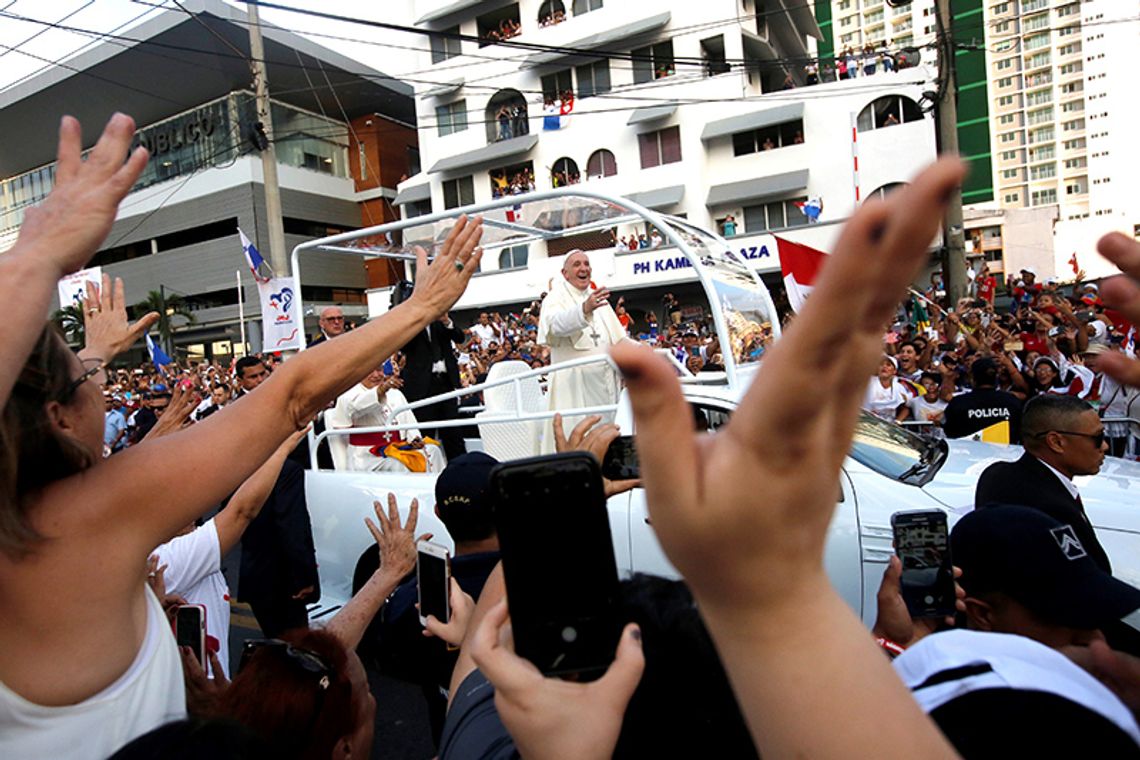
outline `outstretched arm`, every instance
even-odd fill
[[[86,161],[81,159],[81,135],[79,122],[68,115],[61,122],[54,190],[45,201],[27,211],[16,244],[0,257],[0,303],[5,304],[7,315],[0,323],[0,404],[6,404],[16,380],[42,329],[58,279],[84,266],[110,231],[119,203],[130,189],[146,164],[148,153],[144,148],[136,149],[124,163],[134,131],[134,121],[124,114],[114,114]]]
[[[380,563],[378,568],[364,585],[330,621],[326,630],[337,636],[347,649],[355,649],[376,613],[402,580],[416,565],[416,540],[430,540],[431,534],[414,537],[418,516],[418,500],[412,499],[407,522],[401,526],[395,494],[388,494],[388,515],[386,517],[379,502],[373,502],[378,524],[365,517],[366,525],[379,546]]]
[[[866,203],[848,223],[804,310],[768,353],[765,364],[729,424],[715,435],[696,437],[675,373],[648,349],[621,343],[611,351],[627,381],[638,431],[637,444],[647,500],[657,537],[692,589],[720,653],[761,755],[826,758],[893,754],[929,757],[953,756],[951,748],[877,650],[863,625],[830,585],[822,564],[823,551],[841,467],[851,443],[864,388],[879,356],[882,329],[921,264],[952,192],[965,173],[959,160],[936,163],[905,189],[883,201]],[[833,716],[828,732],[815,730],[808,716],[822,714]],[[812,386],[817,393],[788,395],[787,388]],[[725,535],[734,536],[733,552],[723,551]],[[796,630],[794,646],[787,643],[789,630]]]

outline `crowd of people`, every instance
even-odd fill
[[[857,757],[904,753],[912,756],[1079,755],[1134,756],[1140,747],[1140,660],[1123,619],[1140,607],[1140,591],[1114,577],[1070,478],[1099,468],[1106,433],[1087,399],[1098,379],[1137,385],[1140,363],[1111,347],[1124,322],[1140,321],[1140,244],[1120,234],[1102,238],[1099,250],[1130,276],[1103,283],[1106,344],[1066,297],[1026,280],[1014,323],[975,303],[933,308],[927,340],[898,322],[893,306],[916,275],[965,167],[954,158],[940,161],[882,203],[864,205],[849,221],[807,304],[776,343],[731,420],[713,435],[696,429],[673,366],[627,337],[607,290],[590,288],[589,256],[573,251],[544,301],[512,320],[481,319],[465,334],[447,316],[479,265],[482,221],[461,217],[431,264],[421,255],[415,282],[384,316],[348,331],[334,313],[322,314],[322,341],[273,367],[253,356],[223,367],[172,368],[161,378],[109,369],[158,317],[129,322],[118,283],[88,289],[86,345],[76,354],[44,319],[58,279],[90,261],[149,156],[143,147],[127,155],[135,124],[117,114],[84,161],[78,121],[63,119],[55,188],[44,204],[29,210],[15,246],[0,258],[0,290],[11,316],[0,325],[3,495],[0,505],[0,754],[6,757],[200,757],[344,758],[386,754],[372,742],[376,705],[358,650],[381,668],[424,687],[440,757],[634,757],[678,755]],[[351,599],[328,620],[308,621],[304,604],[319,594],[311,561],[313,549],[282,524],[307,522],[295,455],[312,420],[359,383],[378,400],[402,353],[408,398],[455,383],[459,358],[439,349],[448,342],[503,345],[534,329],[553,358],[609,351],[630,394],[642,480],[602,483],[609,496],[640,485],[661,547],[685,581],[634,576],[607,598],[607,609],[623,624],[610,665],[596,681],[547,677],[512,647],[511,577],[503,574],[490,456],[478,453],[452,455],[434,483],[434,509],[455,542],[450,619],[419,621],[412,578],[420,503],[376,502],[364,526],[375,542],[375,567],[362,567]],[[851,445],[864,377],[879,363],[881,388],[945,364],[948,353],[974,377],[1001,352],[1019,374],[1032,351],[1054,362],[1056,371],[993,381],[1029,398],[1020,413],[1023,459],[982,474],[975,508],[952,531],[956,616],[915,619],[903,599],[901,562],[892,558],[878,591],[878,622],[869,631],[830,585],[822,560],[840,469]],[[226,590],[217,563],[241,541],[243,595],[249,558],[251,604],[266,638],[244,642],[239,663],[225,659]],[[147,434],[108,457],[105,387],[112,395],[148,394],[156,421]],[[590,416],[567,427],[557,417],[550,429],[553,450],[604,453],[620,431]],[[208,609],[205,662],[175,642],[167,617],[186,603]],[[678,299],[667,293],[661,320],[691,356],[702,352]],[[958,366],[938,371],[933,403],[958,388]],[[1090,375],[1077,370],[1092,345],[1106,345]],[[116,420],[112,450],[126,438]]]
[[[499,26],[490,28],[483,32],[480,36],[488,43],[497,42],[514,38],[523,32],[521,24],[518,20],[511,18],[505,18],[500,21]]]
[[[1134,456],[1139,429],[1127,421],[1140,392],[1135,386],[1119,383],[1105,372],[1107,355],[1135,356],[1135,329],[1128,319],[1103,303],[1096,283],[1075,282],[1063,285],[1052,279],[1037,283],[1035,271],[1028,267],[1011,283],[1009,307],[996,308],[994,276],[984,266],[969,290],[979,297],[967,296],[951,307],[936,281],[925,295],[915,292],[901,307],[882,344],[883,354],[876,376],[869,383],[863,406],[876,415],[955,438],[973,435],[998,424],[1002,439],[1020,442],[1021,406],[1038,395],[1059,395],[1081,399],[1105,419],[1107,441],[1114,456]]]
[[[492,198],[497,199],[505,196],[522,194],[534,191],[536,186],[533,170],[528,166],[513,172],[506,170],[497,170],[490,173]]]
[[[894,72],[899,66],[896,61],[896,53],[892,52],[890,42],[882,39],[878,45],[867,43],[861,48],[848,46],[834,56],[834,62],[811,61],[803,67],[804,81],[806,86],[870,76],[880,73]],[[788,90],[797,86],[790,72],[785,79],[784,88]]]

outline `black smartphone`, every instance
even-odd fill
[[[427,541],[418,541],[417,546],[417,589],[419,605],[419,618],[422,625],[426,625],[428,614],[433,616],[442,623],[448,623],[450,616],[449,593],[450,569],[450,558],[448,549],[444,546]]]
[[[206,610],[203,605],[193,604],[187,604],[178,606],[175,615],[175,633],[178,646],[187,646],[193,651],[194,655],[203,668],[206,668],[206,654],[205,650],[206,634]]]
[[[611,480],[621,480],[636,479],[640,477],[638,460],[633,436],[618,436],[608,447],[602,462],[602,475]]]
[[[618,575],[600,469],[594,457],[581,451],[507,462],[493,469],[490,488],[494,498],[494,511],[516,652],[548,675],[576,674],[582,681],[599,677],[613,660],[622,628],[617,612]]]
[[[894,513],[891,518],[895,550],[902,563],[901,592],[912,618],[944,617],[954,615],[956,598],[946,514],[940,510],[917,510]]]

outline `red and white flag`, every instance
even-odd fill
[[[811,291],[818,273],[826,258],[827,254],[809,247],[786,240],[777,236],[776,239],[782,274],[790,305],[795,312],[799,312]]]

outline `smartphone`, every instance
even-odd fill
[[[638,460],[633,436],[618,436],[608,447],[602,462],[602,476],[611,480],[619,480],[636,479],[640,477]]]
[[[501,463],[492,472],[490,485],[516,652],[549,676],[575,674],[583,681],[599,677],[613,660],[622,628],[617,612],[618,576],[601,472],[594,456],[583,452],[572,452]]]
[[[1063,333],[1063,329],[1060,327],[1052,327],[1048,332],[1048,337],[1058,337]]]
[[[190,648],[201,666],[207,669],[206,658],[206,609],[204,605],[196,604],[181,605],[176,609],[175,624],[175,630],[176,640],[179,647],[185,646]]]
[[[902,563],[901,592],[912,618],[946,617],[956,613],[956,598],[946,514],[940,510],[917,510],[894,513],[891,518],[895,550]]]
[[[1024,350],[1024,345],[1023,341],[1017,340],[1012,341],[1006,341],[1003,346],[1005,351],[1011,351],[1015,352]]]
[[[422,625],[426,625],[428,615],[434,616],[438,620],[444,623],[449,622],[450,616],[449,596],[450,572],[450,557],[448,549],[444,546],[427,541],[418,541],[417,546],[417,586],[419,606],[419,619]]]
[[[395,367],[393,362],[390,358],[383,363],[382,367],[382,371],[385,376],[392,376],[395,372]]]

